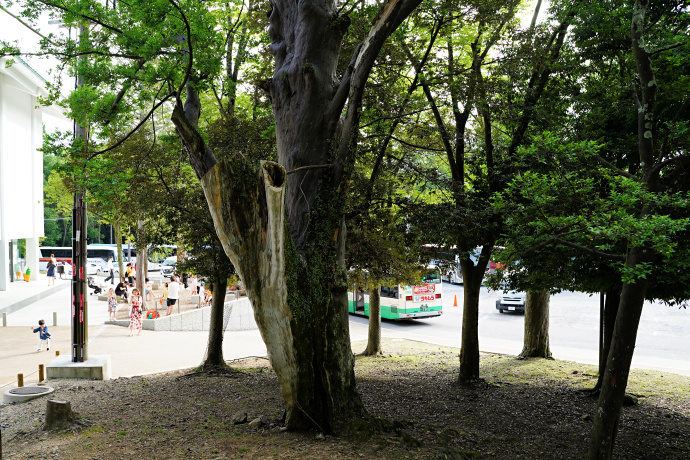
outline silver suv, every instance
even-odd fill
[[[526,299],[526,292],[518,292],[502,291],[497,300],[496,301],[496,308],[501,314],[505,311],[513,311],[520,312],[524,313],[525,309]]]

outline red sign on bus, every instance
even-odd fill
[[[426,285],[421,285],[413,286],[413,293],[416,294],[423,294],[434,293],[435,291],[435,285],[433,284],[424,284]]]

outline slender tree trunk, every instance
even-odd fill
[[[115,237],[117,248],[117,257],[119,273],[118,281],[123,277],[125,272],[124,269],[124,262],[122,242],[121,225],[120,221],[115,221],[114,226]]]
[[[648,284],[647,279],[639,278],[633,283],[625,283],[623,286],[610,349],[607,359],[606,368],[595,415],[589,452],[589,459],[607,460],[612,458],[615,439],[635,345],[638,327]],[[636,247],[628,250],[626,265],[633,267],[649,259],[648,250],[641,247]]]
[[[518,359],[531,358],[529,357],[552,358],[549,345],[549,314],[550,294],[547,289],[539,292],[528,291],[526,297],[526,301],[524,323],[524,343],[522,352],[518,355]]]
[[[374,356],[382,353],[381,346],[381,321],[380,298],[380,286],[371,287],[369,294],[370,299],[369,308],[368,345],[362,354],[365,356]]]
[[[63,248],[66,244],[68,229],[67,219],[65,218],[64,218],[61,220],[62,224],[63,233],[62,236],[61,245]]]
[[[479,379],[479,363],[480,359],[478,332],[478,316],[480,291],[484,273],[484,267],[474,267],[467,269],[462,266],[464,291],[460,361],[459,382],[464,383],[470,383]]]
[[[142,311],[146,310],[145,278],[147,277],[147,253],[145,231],[145,224],[143,220],[138,220],[137,227],[137,243],[136,258],[137,262],[136,267],[137,267],[135,283],[137,289],[142,298]]]
[[[599,362],[599,375],[598,380],[592,392],[599,392],[602,386],[605,373],[607,359],[609,354],[614,331],[615,322],[621,297],[621,289],[619,284],[618,286],[608,289],[605,294],[605,298],[603,324],[603,334],[602,353]]]
[[[222,349],[225,326],[224,318],[225,308],[225,297],[227,285],[227,280],[220,276],[220,280],[217,276],[213,282],[211,316],[210,321],[209,334],[205,358],[201,365],[203,370],[207,370],[222,367],[226,367]]]

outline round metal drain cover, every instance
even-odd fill
[[[38,395],[50,392],[53,389],[49,387],[32,386],[27,387],[20,387],[13,389],[9,390],[9,393],[15,395]]]

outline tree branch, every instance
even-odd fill
[[[658,173],[662,169],[670,164],[680,161],[686,161],[690,160],[690,155],[680,155],[675,157],[668,159],[656,165],[651,169],[650,174],[651,175]]]
[[[168,1],[177,9],[180,14],[185,26],[187,37],[187,48],[186,50],[189,56],[187,67],[183,81],[180,86],[177,92],[177,98],[181,97],[182,91],[186,85],[189,79],[191,73],[193,62],[193,52],[191,42],[191,31],[189,23],[184,13],[179,5],[173,0]]]
[[[359,51],[350,77],[349,88],[349,102],[344,124],[343,134],[340,145],[340,159],[344,161],[352,146],[355,132],[358,126],[361,104],[367,80],[376,59],[386,40],[422,1],[420,0],[388,0],[375,20]]]
[[[329,106],[324,115],[329,124],[337,123],[341,112],[349,95],[351,76],[360,51],[362,46],[362,42],[356,46],[350,62],[347,67],[334,96],[331,101]]]
[[[92,153],[85,161],[89,161],[99,155],[105,153],[114,149],[118,147],[134,134],[162,104],[176,94],[170,93],[163,98],[159,103],[155,104],[152,108],[147,114],[127,135],[117,142],[111,146],[103,150],[97,151]]]
[[[617,167],[599,155],[594,155],[595,159],[608,168],[616,172],[620,175],[627,178],[634,180],[637,182],[644,182],[639,178]]]
[[[520,252],[521,255],[525,255],[543,247],[553,244],[560,244],[577,249],[583,252],[603,258],[618,261],[625,261],[626,259],[625,255],[619,254],[612,254],[590,248],[565,240],[563,240],[557,237],[553,237],[542,242],[524,251]]]
[[[686,44],[683,42],[679,42],[677,43],[660,48],[649,53],[649,56],[652,56],[656,54],[683,46]]]
[[[63,11],[67,13],[74,14],[93,23],[101,26],[111,31],[121,35],[123,31],[117,27],[111,26],[94,17],[83,14],[82,13],[73,11],[61,5],[54,3],[46,1],[41,0],[41,4],[42,3],[53,8]]]
[[[0,9],[2,10],[33,32],[38,35],[49,43],[54,46],[58,46],[57,44],[44,35],[40,33],[37,29],[35,29],[31,26],[5,8],[4,6],[0,5]]]

